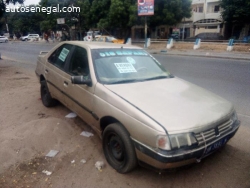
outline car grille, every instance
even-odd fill
[[[232,130],[233,121],[230,119],[225,122],[221,124],[216,127],[199,133],[195,134],[195,136],[198,142],[198,145],[202,145],[206,143],[207,144],[213,141],[214,139],[227,133],[231,130]],[[204,135],[204,140],[203,138]]]

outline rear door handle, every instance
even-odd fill
[[[50,72],[46,69],[45,68],[45,73],[48,74]]]

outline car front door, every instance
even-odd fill
[[[72,50],[73,50],[73,46],[69,44],[64,44],[59,47],[51,54],[47,60],[46,65],[45,72],[45,76],[49,90],[52,96],[52,97],[57,99],[64,104],[65,104],[64,89],[65,85],[69,84],[64,82],[65,70],[66,61],[68,60]]]
[[[90,125],[93,125],[94,121],[96,118],[92,111],[93,109],[93,104],[94,86],[80,85],[71,83],[71,77],[74,76],[82,76],[86,78],[87,79],[91,79],[90,71],[89,67],[88,54],[86,49],[82,47],[76,46],[75,46],[74,50],[66,67],[66,71],[67,73],[65,76],[64,81],[68,85],[64,84],[64,89],[66,98],[65,98],[67,106],[75,112],[86,122]]]

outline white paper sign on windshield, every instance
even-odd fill
[[[130,63],[114,63],[120,74],[121,73],[130,73],[137,72],[133,65]]]

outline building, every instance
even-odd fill
[[[183,22],[178,26],[182,28],[187,28],[185,31],[189,29],[190,36],[195,36],[199,34],[200,33],[208,32],[215,33],[220,33],[222,36],[224,32],[223,21],[221,15],[221,13],[220,0],[193,0],[192,3],[192,14],[191,18],[187,18],[183,19]]]
[[[151,38],[158,38],[162,39],[167,38],[173,33],[179,33],[180,40],[181,39],[186,39],[184,38],[195,36],[201,33],[209,32],[214,33],[218,33],[222,35],[223,35],[224,31],[223,21],[221,15],[221,13],[220,0],[192,0],[192,16],[189,18],[184,18],[181,23],[175,26],[168,26],[164,25],[158,26],[155,30],[151,31]],[[132,28],[132,38],[143,38],[144,28],[143,26],[136,26]]]

